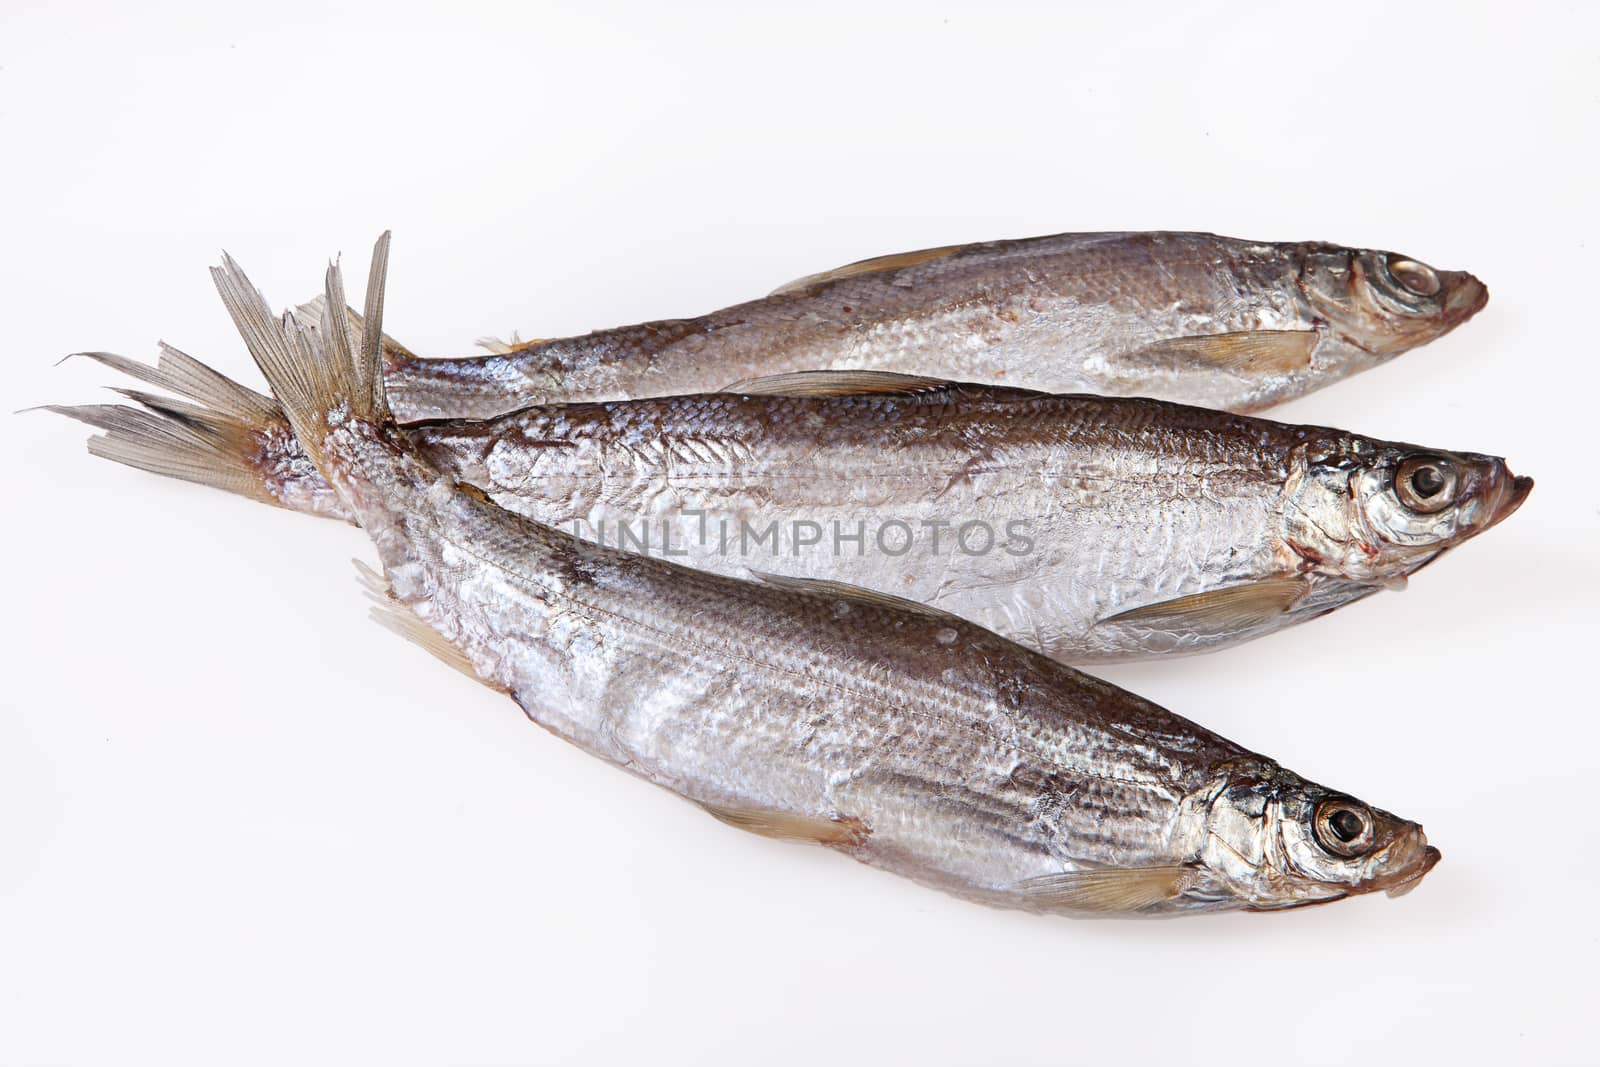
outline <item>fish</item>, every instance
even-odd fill
[[[423,359],[393,338],[385,338],[386,383],[392,408],[403,422],[445,418],[487,419],[537,403],[610,400],[719,391],[738,381],[809,370],[877,370],[1063,393],[1142,396],[1241,412],[1259,411],[1377,365],[1449,332],[1486,306],[1488,288],[1468,272],[1440,270],[1402,254],[1316,242],[1270,243],[1179,231],[1068,234],[960,245],[880,257],[798,280],[765,297],[696,317],[655,321],[572,337],[513,344],[490,342],[486,357]],[[302,312],[313,327],[319,313],[314,301]]]
[[[1089,664],[1214,651],[1256,639],[1406,583],[1413,573],[1517,511],[1534,486],[1499,457],[1382,441],[1335,429],[1293,425],[1145,399],[1050,394],[874,372],[809,372],[749,383],[742,392],[538,406],[490,420],[411,423],[403,430],[429,462],[514,512],[594,542],[653,554],[718,574],[832,581],[940,608],[1067,663]],[[135,404],[51,408],[105,431],[88,445],[97,455],[311,514],[356,519],[307,457],[277,403],[169,346],[154,367],[105,352],[91,358],[184,399],[122,389]]]
[[[366,575],[384,623],[514,702],[536,725],[689,801],[731,827],[768,837],[817,843],[871,866],[977,902],[1049,913],[1110,916],[1288,909],[1379,891],[1397,895],[1413,888],[1441,858],[1420,825],[1303,778],[1170,712],[946,613],[916,605],[853,598],[845,588],[755,583],[685,568],[668,561],[591,545],[505,509],[431,462],[399,428],[387,403],[377,332],[357,337],[346,319],[342,274],[335,263],[325,274],[325,318],[316,331],[275,315],[236,263],[229,257],[213,272],[224,303],[309,457],[372,540],[381,568]],[[386,233],[374,248],[363,321],[380,324],[389,248]]]

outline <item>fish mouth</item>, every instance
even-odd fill
[[[1503,459],[1486,455],[1460,454],[1464,483],[1458,506],[1462,509],[1463,523],[1459,532],[1467,537],[1473,536],[1497,525],[1519,510],[1532,491],[1535,483],[1532,477],[1515,475]]]
[[[1502,467],[1503,477],[1497,478],[1492,501],[1488,510],[1489,517],[1485,529],[1499,524],[1518,510],[1530,495],[1535,483],[1531,477],[1513,475],[1508,468]]]
[[[1411,892],[1442,858],[1442,854],[1439,849],[1433,846],[1426,846],[1417,869],[1402,880],[1386,888],[1386,896],[1393,898],[1401,897]]]
[[[1534,480],[1527,476],[1514,476],[1510,492],[1502,504],[1499,512],[1498,519],[1504,519],[1519,509],[1534,487]]]
[[[1451,330],[1470,319],[1485,307],[1489,298],[1487,287],[1471,273],[1455,271],[1440,272],[1441,287],[1446,294],[1441,315],[1446,331]]]

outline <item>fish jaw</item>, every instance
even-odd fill
[[[1421,864],[1415,872],[1385,890],[1387,897],[1398,898],[1408,894],[1419,884],[1421,880],[1439,861],[1442,857],[1440,850],[1432,846],[1426,846]]]
[[[1468,539],[1496,526],[1520,509],[1535,485],[1531,477],[1514,475],[1505,461],[1496,457],[1468,455],[1461,458],[1465,459],[1462,512],[1456,542]]]
[[[1374,834],[1379,846],[1360,859],[1360,876],[1348,890],[1353,895],[1382,892],[1391,897],[1398,897],[1410,892],[1438,863],[1442,857],[1440,850],[1429,844],[1423,826],[1374,809],[1372,816],[1375,825]]]
[[[1420,826],[1409,824],[1392,838],[1390,843],[1372,856],[1366,877],[1352,888],[1352,893],[1359,894],[1382,892],[1391,897],[1401,897],[1412,891],[1416,886],[1440,861],[1442,854],[1438,848],[1428,844],[1426,835]]]
[[[1489,292],[1485,284],[1472,274],[1462,271],[1440,271],[1439,275],[1445,298],[1440,320],[1442,327],[1438,336],[1449,332],[1473,317],[1488,304]]]
[[[1493,509],[1493,517],[1485,528],[1498,524],[1516,512],[1526,500],[1534,486],[1534,479],[1527,476],[1514,476],[1506,469],[1507,480],[1503,482],[1499,496]]]

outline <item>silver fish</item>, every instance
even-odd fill
[[[940,611],[852,598],[845,590],[752,584],[582,543],[503,509],[433,465],[397,427],[386,404],[376,334],[364,342],[350,332],[338,268],[328,271],[326,320],[317,332],[275,317],[231,259],[214,272],[223,299],[311,459],[374,542],[384,571],[371,577],[386,621],[518,703],[534,721],[584,749],[700,805],[725,822],[756,833],[821,842],[862,862],[986,903],[1047,911],[1156,914],[1295,907],[1377,890],[1406,892],[1439,860],[1419,826],[1312,783],[1163,709]],[[380,319],[388,235],[378,245],[367,293],[367,322]]]
[[[1495,457],[1391,443],[1319,427],[1287,425],[1144,399],[1061,396],[864,372],[815,372],[759,382],[749,392],[537,407],[492,420],[419,423],[406,432],[429,462],[517,513],[596,541],[740,578],[755,572],[834,581],[939,607],[1065,662],[1086,663],[1213,650],[1265,635],[1386,589],[1517,510],[1533,485]],[[102,352],[94,358],[190,401],[124,390],[148,410],[101,406],[53,409],[107,430],[89,449],[119,462],[218,486],[308,513],[355,518],[301,449],[278,405],[169,348],[154,368]]]
[[[617,399],[719,391],[739,380],[823,368],[879,370],[1049,391],[1145,396],[1236,411],[1260,410],[1359,372],[1447,333],[1486,305],[1487,288],[1467,272],[1442,271],[1395,253],[1312,242],[1267,244],[1200,233],[1154,232],[1073,234],[955,246],[882,257],[800,280],[766,297],[693,318],[658,321],[521,346],[497,345],[495,354],[480,358],[420,359],[391,338],[385,348],[390,402],[401,420],[492,417],[536,403]]]

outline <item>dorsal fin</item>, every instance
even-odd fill
[[[545,343],[544,339],[537,339],[523,340],[518,331],[513,331],[508,340],[492,336],[481,337],[475,342],[476,346],[493,355],[507,355]]]
[[[967,245],[953,245],[894,254],[863,260],[830,270],[796,279],[772,291],[771,296],[791,294],[859,275],[893,271],[917,265],[948,256],[963,249]]]
[[[763,583],[778,589],[869,606],[913,613],[926,617],[958,623],[964,622],[959,617],[936,607],[898,596],[833,580],[793,577],[752,570],[750,574]]]
[[[857,395],[913,395],[940,390],[958,384],[945,379],[872,370],[810,370],[746,379],[725,387],[722,392],[748,395],[802,398],[809,397],[835,397]]]

